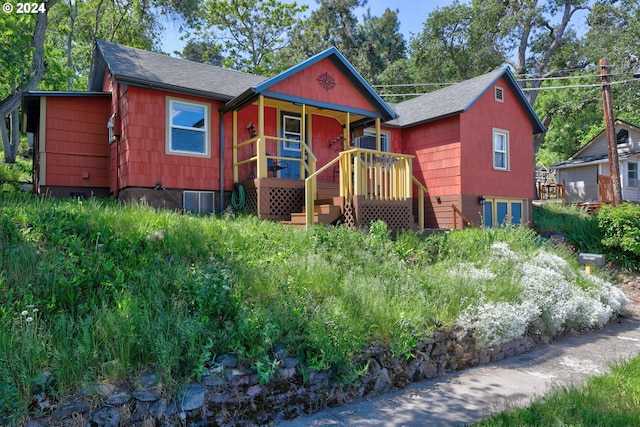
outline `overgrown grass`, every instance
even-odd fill
[[[549,324],[560,330],[563,324],[579,321],[586,307],[598,306],[595,312],[613,313],[620,297],[603,281],[586,280],[569,251],[542,242],[534,231],[522,228],[480,229],[438,233],[427,237],[405,232],[391,239],[384,223],[373,223],[369,234],[340,227],[315,227],[305,231],[250,217],[196,217],[134,204],[122,206],[113,201],[48,200],[27,195],[0,194],[0,418],[26,413],[31,397],[31,386],[35,378],[47,370],[55,376],[50,392],[56,396],[99,381],[117,382],[150,367],[160,373],[167,394],[183,383],[198,378],[207,362],[224,353],[236,353],[245,367],[254,367],[265,382],[277,366],[271,349],[280,344],[301,361],[303,371],[331,368],[342,381],[349,381],[358,371],[358,354],[372,342],[390,347],[396,355],[409,358],[417,340],[439,323],[451,326],[463,317],[465,326],[484,333],[486,346],[510,338],[519,331],[506,320],[485,322],[478,313],[508,304],[522,308],[525,293],[539,288],[536,310],[543,317],[564,300],[547,288],[559,280],[578,297],[574,305],[563,305],[562,317],[547,316]],[[522,267],[530,264],[542,281],[524,280],[530,276]],[[552,260],[550,266],[536,260]]]
[[[573,426],[636,426],[640,417],[640,383],[638,379],[640,375],[640,356],[625,364],[613,368],[611,374],[590,378],[584,386],[558,390],[548,396],[538,400],[527,408],[504,412],[477,423],[473,426],[515,426],[538,425]]]
[[[557,233],[562,233],[566,238],[566,243],[574,250],[579,252],[598,253],[603,253],[604,249],[602,242],[602,234],[598,226],[597,216],[587,213],[586,209],[578,207],[575,205],[565,205],[554,203],[549,203],[539,206],[533,206],[534,229],[539,233],[543,234],[552,232]]]

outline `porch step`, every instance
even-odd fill
[[[342,212],[341,207],[333,204],[314,205],[314,224],[321,223],[326,224],[330,224],[334,222],[342,216]],[[306,212],[303,208],[303,212],[299,213],[292,213],[290,224],[293,225],[302,225],[306,224]]]

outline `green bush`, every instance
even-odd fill
[[[604,205],[597,216],[598,227],[602,235],[602,243],[607,249],[609,257],[614,261],[620,263],[624,268],[631,269],[638,269],[640,265],[640,204],[624,203],[616,207],[608,205]]]

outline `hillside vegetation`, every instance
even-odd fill
[[[358,354],[372,342],[390,348],[395,355],[409,358],[417,340],[437,324],[461,326],[473,330],[481,346],[489,347],[521,335],[530,322],[542,322],[552,335],[568,327],[598,327],[621,310],[626,297],[601,277],[585,275],[568,248],[540,239],[534,231],[523,228],[479,229],[436,233],[428,236],[405,232],[390,239],[385,223],[375,222],[367,232],[321,226],[303,230],[247,216],[198,217],[134,204],[120,205],[111,200],[53,200],[11,193],[0,196],[0,418],[10,419],[28,411],[32,383],[44,372],[51,372],[55,381],[48,385],[50,394],[60,397],[84,385],[103,381],[118,382],[150,367],[160,373],[164,391],[170,395],[180,384],[198,379],[206,364],[220,354],[236,353],[245,367],[254,367],[262,381],[268,381],[278,362],[272,355],[273,346],[282,345],[301,362],[302,372],[331,368],[339,380],[346,381],[359,373]]]

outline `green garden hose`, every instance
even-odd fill
[[[231,204],[233,209],[238,212],[244,210],[245,206],[245,190],[243,186],[239,183],[235,183],[231,197]]]

